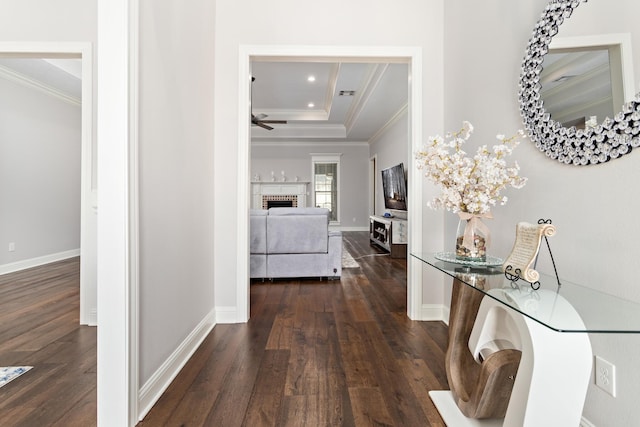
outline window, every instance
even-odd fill
[[[340,154],[334,154],[332,155],[312,155],[313,175],[313,201],[315,207],[320,207],[329,209],[331,222],[339,222],[339,211],[338,207],[339,187],[339,176]]]

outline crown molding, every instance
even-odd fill
[[[346,130],[343,124],[320,124],[316,125],[298,124],[291,124],[281,127],[274,125],[274,129],[269,131],[258,127],[252,127],[251,134],[251,140],[280,138],[287,139],[308,138],[333,139],[346,138]]]
[[[3,66],[0,66],[0,76],[8,80],[36,90],[59,99],[63,101],[77,106],[81,106],[81,99],[67,94],[41,82],[37,80],[33,79],[15,71]]]
[[[334,100],[336,91],[339,73],[342,65],[341,62],[333,65],[330,73],[329,80],[327,86],[327,90],[325,96],[325,108],[327,115],[327,120],[330,115]]]
[[[358,118],[366,106],[376,87],[380,84],[381,80],[389,65],[388,63],[384,64],[377,64],[373,66],[365,81],[364,86],[361,90],[356,93],[356,98],[346,116],[345,121],[345,126],[348,131],[352,129]]]
[[[385,133],[393,126],[405,116],[408,114],[408,103],[405,103],[373,136],[372,136],[368,142],[370,145],[374,143]]]
[[[318,121],[324,121],[328,120],[328,111],[324,109],[276,109],[260,108],[256,113],[266,115],[269,120],[295,120]]]

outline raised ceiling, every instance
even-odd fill
[[[286,120],[287,124],[272,124],[273,130],[252,126],[252,142],[372,142],[386,128],[406,111],[408,98],[408,64],[330,62],[311,62],[253,61],[252,66],[252,76],[256,78],[252,85],[252,113],[261,117],[266,116],[265,120]]]

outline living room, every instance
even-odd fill
[[[252,61],[252,75],[256,78],[252,85],[252,114],[262,118],[269,128],[253,125],[251,137],[251,182],[258,185],[274,182],[288,184],[297,182],[306,184],[306,196],[298,202],[297,206],[316,206],[313,175],[314,159],[334,156],[337,166],[337,197],[331,229],[368,231],[370,214],[382,215],[385,211],[381,174],[382,170],[399,164],[408,165],[409,158],[408,143],[409,138],[408,115],[409,76],[407,64],[354,63],[342,62],[338,57],[336,62],[301,61],[297,62],[282,61],[276,62]],[[262,209],[262,201],[251,199],[251,209]]]

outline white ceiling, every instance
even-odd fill
[[[252,65],[252,74],[255,80],[252,86],[252,112],[256,115],[267,115],[266,120],[286,120],[288,124],[272,124],[273,130],[267,130],[252,125],[252,139],[253,143],[268,142],[368,142],[375,139],[377,135],[407,108],[408,92],[408,64],[384,64],[337,62],[276,62],[254,61]],[[353,95],[341,95],[341,91],[354,91]],[[309,83],[308,76],[315,76],[315,81]]]

